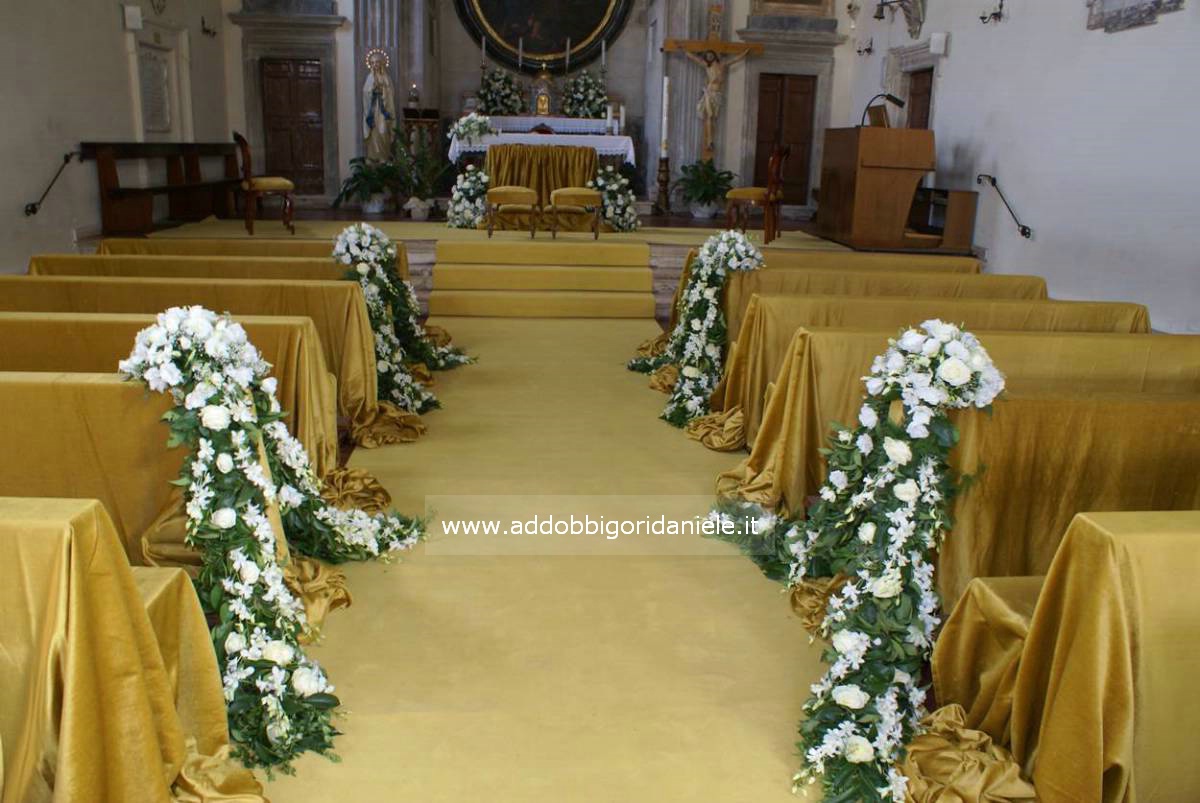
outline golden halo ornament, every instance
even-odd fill
[[[364,64],[368,70],[372,70],[381,59],[384,70],[390,69],[390,56],[386,51],[380,48],[371,48],[366,53],[364,59]]]

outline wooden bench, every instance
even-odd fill
[[[153,199],[155,195],[168,195],[169,217],[178,220],[199,220],[209,216],[231,217],[236,215],[236,193],[241,183],[235,143],[103,142],[83,142],[80,147],[81,160],[96,160],[100,194],[103,234],[110,235],[147,233],[153,229]],[[166,184],[140,187],[121,187],[117,161],[163,159],[166,167]],[[218,158],[223,160],[223,176],[206,180],[201,171],[201,158]]]

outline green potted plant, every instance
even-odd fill
[[[694,217],[705,219],[714,217],[718,212],[727,192],[732,188],[735,174],[727,170],[718,170],[712,159],[698,161],[682,167],[680,179],[676,183],[676,187],[680,189],[684,202],[688,204]]]
[[[414,147],[404,149],[407,155],[406,166],[410,181],[410,196],[403,208],[409,211],[413,220],[427,220],[431,209],[436,205],[435,197],[438,184],[452,166],[422,137],[418,135]]]
[[[350,160],[350,174],[343,183],[340,192],[334,200],[332,206],[337,209],[343,202],[356,200],[360,203],[364,214],[377,214],[383,211],[387,194],[396,192],[401,173],[393,162],[372,162],[363,157],[355,157]]]

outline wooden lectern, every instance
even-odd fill
[[[974,226],[975,193],[949,193],[945,228],[940,232],[910,228],[910,218],[914,218],[914,201],[923,176],[935,168],[934,133],[927,129],[858,127],[826,130],[819,198],[818,233],[822,236],[859,249],[970,251]]]

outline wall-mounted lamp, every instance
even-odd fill
[[[895,5],[900,5],[904,0],[879,0],[874,13],[874,19],[879,20],[884,20],[885,16],[884,12],[885,8]]]
[[[856,53],[859,55],[869,55],[874,52],[873,43],[873,37],[864,45],[861,44],[861,39],[859,45],[856,49]]]
[[[979,16],[982,24],[997,23],[1004,19],[1004,0],[999,0],[999,4],[997,8],[990,12],[985,12]]]
[[[218,34],[217,30],[208,26],[205,17],[201,16],[201,32],[202,34],[211,38],[216,38]]]

